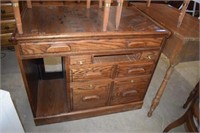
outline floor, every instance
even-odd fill
[[[198,81],[200,77],[199,72],[199,66],[200,64],[197,60],[196,62],[182,63],[175,67],[175,71],[174,71],[168,84],[164,94],[159,105],[155,111],[152,117],[147,117],[147,113],[149,108],[151,104],[152,99],[160,85],[163,78],[168,65],[168,60],[163,54],[160,59],[147,93],[145,97],[144,104],[142,109],[107,115],[85,119],[65,122],[40,126],[34,126],[33,118],[28,100],[18,66],[15,55],[14,51],[5,50],[1,52],[6,55],[1,60],[1,88],[10,92],[15,105],[24,128],[25,132],[66,132],[70,133],[83,132],[101,132],[99,133],[108,132],[162,132],[165,127],[170,123],[182,115],[186,110],[182,108],[182,106],[186,100],[190,92]],[[177,128],[170,131],[185,132],[184,126],[181,126]]]

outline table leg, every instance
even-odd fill
[[[174,69],[174,65],[169,64],[171,65],[168,67],[168,68],[164,78],[160,87],[156,94],[156,95],[153,100],[149,111],[147,115],[149,116],[147,117],[151,117],[153,112],[158,105],[160,101],[162,95],[164,91],[168,81]]]

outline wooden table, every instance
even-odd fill
[[[180,27],[178,28],[177,26],[178,20],[180,13],[180,11],[174,8],[167,5],[161,4],[153,4],[148,8],[146,8],[146,4],[138,3],[133,4],[140,10],[171,31],[172,33],[171,37],[167,40],[166,44],[163,50],[163,53],[169,58],[170,62],[170,64],[166,73],[163,81],[157,93],[152,102],[151,108],[150,109],[147,116],[151,116],[153,112],[158,105],[161,97],[164,91],[171,74],[174,68],[177,64],[181,62],[194,61],[199,60],[199,20],[187,14],[185,16]]]

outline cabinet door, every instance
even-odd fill
[[[106,104],[108,100],[108,95],[110,88],[110,82],[101,82],[97,83],[93,82],[87,82],[85,83],[73,83],[71,84],[71,88],[73,92],[73,110],[75,111],[77,110],[90,109],[98,107],[106,106]]]
[[[145,76],[143,77],[129,78],[127,79],[115,81],[112,95],[111,100],[111,105],[113,105],[132,102],[138,101],[142,101],[146,92],[150,78],[149,76]]]

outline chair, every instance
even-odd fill
[[[167,126],[164,130],[163,132],[167,132],[173,128],[174,128],[183,124],[184,122],[186,126],[188,131],[191,132],[198,132],[199,128],[198,130],[199,124],[199,82],[194,89],[192,91],[186,102],[183,106],[183,108],[186,108],[189,104],[190,103],[191,103],[189,107],[183,116],[178,119],[172,123]]]

